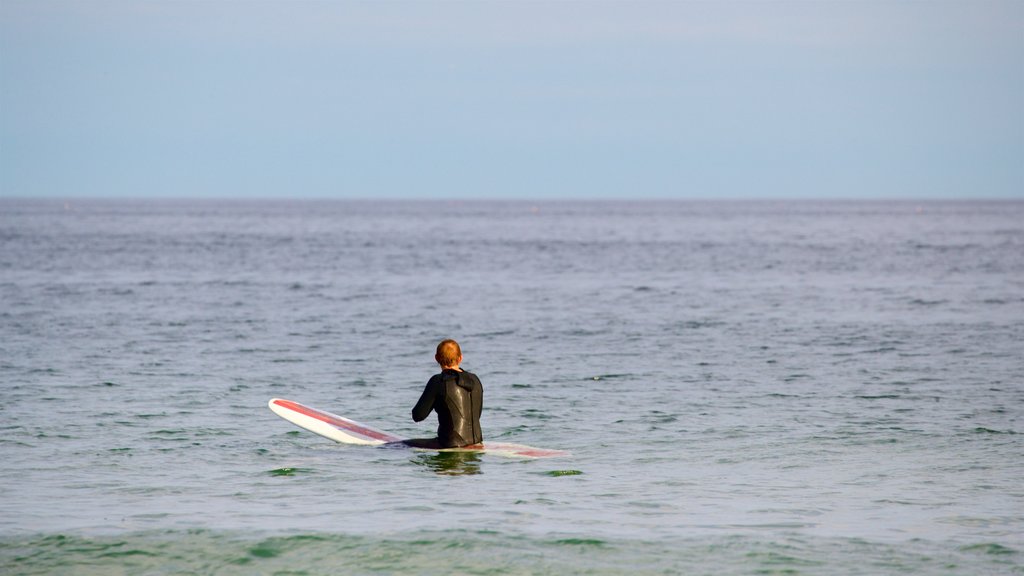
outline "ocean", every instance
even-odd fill
[[[0,485],[0,571],[4,574],[708,574],[1024,574],[1024,202],[766,201],[463,201],[1,200],[0,212],[0,452],[6,473]],[[412,423],[409,413],[431,373],[436,343],[450,336],[462,344],[466,367],[484,382],[484,439],[570,451],[564,458],[516,459],[340,445],[297,428],[267,410],[270,397],[288,398],[408,437],[431,436],[435,422]]]

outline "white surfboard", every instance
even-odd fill
[[[379,430],[353,420],[285,399],[274,398],[269,401],[269,408],[277,415],[302,428],[340,443],[379,446],[402,442],[405,438]],[[519,444],[495,442],[486,442],[466,447],[434,450],[444,452],[481,452],[509,457],[536,458],[567,456],[568,452],[533,447]]]

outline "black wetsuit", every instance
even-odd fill
[[[483,387],[478,377],[470,372],[446,369],[430,378],[419,400],[411,412],[415,422],[423,421],[433,410],[437,413],[438,425],[436,444],[442,448],[459,447],[482,443],[483,439],[480,424],[480,418],[482,409]],[[405,443],[426,446],[430,441],[412,440]]]

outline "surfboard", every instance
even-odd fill
[[[432,450],[420,448],[412,448],[399,443],[406,439],[347,418],[285,399],[274,398],[269,401],[269,408],[280,417],[306,430],[340,443],[362,445],[403,447],[421,451],[450,452],[480,452],[508,457],[531,458],[542,458],[567,456],[569,452],[533,447],[514,443],[490,442],[459,448],[451,448]]]

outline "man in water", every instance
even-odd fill
[[[419,422],[427,418],[431,411],[436,412],[438,420],[437,438],[404,440],[405,444],[415,447],[438,449],[469,446],[481,443],[483,439],[480,424],[482,408],[483,388],[478,376],[460,368],[463,357],[458,343],[451,339],[446,339],[437,345],[435,359],[441,368],[441,373],[430,378],[418,402],[412,410],[413,421]]]

